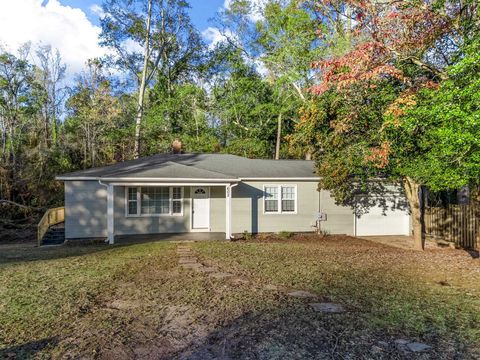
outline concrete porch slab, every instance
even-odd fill
[[[121,235],[115,235],[115,244],[125,244],[146,242],[163,241],[168,241],[183,242],[215,240],[216,241],[225,240],[225,233],[211,232],[193,232],[189,233],[172,233],[150,234]]]

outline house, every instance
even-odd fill
[[[326,214],[326,221],[322,221],[321,226],[324,231],[351,235],[408,234],[410,230],[408,211],[390,208],[386,211],[373,208],[370,213],[359,218],[350,207],[337,206],[327,190],[318,191],[318,178],[314,172],[314,162],[304,160],[272,160],[252,159],[226,154],[159,154],[148,157],[123,162],[108,166],[69,173],[57,177],[65,185],[65,236],[67,240],[91,238],[107,238],[110,244],[115,242],[115,236],[149,234],[202,232],[221,233],[229,240],[233,234],[246,232],[254,233],[288,231],[295,232],[309,232],[315,230],[314,226],[320,213]]]

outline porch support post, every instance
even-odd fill
[[[226,185],[226,232],[226,240],[230,240],[232,235],[231,232],[231,215],[232,211],[231,206],[231,195],[232,189],[231,185]]]
[[[108,184],[107,189],[107,239],[109,244],[114,244],[114,187],[112,184]]]

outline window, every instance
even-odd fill
[[[265,187],[265,212],[278,212],[278,187],[276,186],[272,187],[268,186],[269,187]]]
[[[172,190],[172,213],[175,214],[181,214],[182,212],[182,188],[178,187],[173,187]]]
[[[137,188],[128,188],[127,207],[127,214],[130,215],[136,215],[138,211]]]
[[[296,185],[265,185],[264,188],[264,213],[296,213]]]
[[[291,186],[282,186],[281,189],[281,211],[284,212],[295,212],[295,187]]]
[[[131,187],[127,189],[126,212],[128,216],[147,216],[170,215],[183,215],[183,187]]]

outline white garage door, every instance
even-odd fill
[[[385,210],[384,207],[378,206],[371,207],[368,212],[360,217],[356,217],[356,236],[362,236],[387,235],[409,235],[410,223],[410,217],[407,209],[392,209],[391,203]]]

